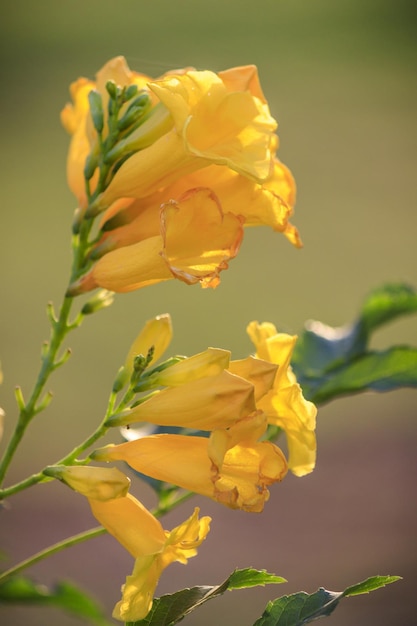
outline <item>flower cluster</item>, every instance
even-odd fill
[[[257,512],[261,511],[269,495],[268,486],[284,478],[288,467],[284,454],[276,445],[263,438],[269,423],[281,427],[286,434],[290,453],[290,467],[295,474],[302,475],[312,471],[315,463],[315,406],[305,400],[290,368],[289,361],[296,338],[274,332],[271,324],[259,325],[254,322],[249,325],[249,332],[258,350],[266,354],[237,361],[230,360],[230,351],[212,348],[153,373],[147,378],[146,388],[159,388],[130,408],[111,417],[108,422],[109,427],[145,423],[168,427],[179,427],[199,434],[159,434],[143,437],[118,445],[111,445],[94,452],[93,459],[101,461],[123,460],[138,472],[212,498],[230,507]],[[164,315],[149,322],[134,344],[145,355],[154,344],[160,356],[162,343],[166,346],[170,325],[170,316]]]
[[[94,460],[104,462],[123,461],[136,471],[153,478],[211,498],[231,508],[260,513],[269,497],[269,486],[282,480],[289,468],[298,476],[311,472],[315,463],[315,406],[304,398],[288,363],[296,338],[277,333],[271,324],[250,323],[248,330],[259,354],[240,360],[231,360],[228,350],[212,348],[188,358],[182,357],[155,364],[169,344],[172,334],[170,315],[162,315],[148,322],[135,340],[116,380],[115,389],[120,390],[128,385],[136,392],[128,409],[113,414],[107,421],[107,428],[137,423],[180,428],[180,433],[147,434],[118,445],[112,444],[96,450],[89,457]],[[124,588],[122,601],[117,605],[114,615],[120,619],[138,619],[149,611],[152,594],[160,574],[168,563],[186,558],[172,538],[185,533],[191,542],[186,544],[186,555],[191,556],[208,532],[208,522],[205,517],[198,523],[196,514],[162,541],[160,524],[128,491],[130,481],[117,468],[75,467],[49,468],[49,475],[59,478],[88,498],[94,515],[136,559],[135,567]],[[288,463],[281,449],[266,438],[268,424],[278,426],[286,433],[290,455]],[[153,534],[148,528],[157,528],[157,546],[148,544]]]
[[[297,230],[289,221],[295,201],[295,183],[287,167],[276,158],[278,142],[275,132],[277,124],[271,115],[254,66],[238,67],[218,73],[188,69],[171,72],[156,79],[131,71],[121,56],[110,61],[98,72],[96,82],[81,78],[71,86],[72,104],[68,104],[62,112],[62,123],[72,136],[67,167],[69,184],[78,201],[81,213],[88,218],[101,214],[100,235],[90,253],[91,267],[70,289],[71,296],[100,286],[114,292],[124,292],[176,277],[188,284],[200,283],[204,287],[217,287],[219,274],[237,254],[242,240],[244,226],[267,225],[282,233],[296,246],[302,246]],[[115,119],[113,94],[117,92],[120,101]],[[131,93],[137,96],[129,105],[128,97]]]
[[[125,292],[173,278],[205,287],[217,287],[220,273],[238,253],[245,226],[267,225],[280,232],[295,246],[302,246],[297,230],[289,221],[295,201],[295,183],[289,170],[277,158],[277,123],[271,115],[254,66],[239,67],[217,73],[187,69],[171,72],[157,79],[130,71],[122,56],[110,61],[98,72],[96,82],[81,78],[71,86],[72,102],[62,111],[62,123],[72,136],[67,167],[69,185],[79,202],[73,231],[79,238],[79,263],[66,296],[73,296],[101,287],[112,292]],[[150,320],[137,337],[114,383],[113,397],[124,394],[116,410],[111,403],[103,429],[146,423],[147,432],[133,428],[127,441],[94,450],[85,462],[124,462],[141,475],[208,497],[231,508],[260,513],[269,497],[269,487],[284,478],[289,469],[298,477],[313,471],[316,451],[314,405],[305,400],[289,364],[296,337],[278,333],[272,324],[249,323],[248,332],[257,354],[233,361],[229,351],[212,347],[189,358],[178,357],[156,364],[171,342],[172,330],[169,314]],[[210,518],[198,518],[198,511],[171,532],[164,531],[159,521],[129,491],[130,481],[119,469],[78,465],[48,467],[45,474],[59,479],[88,498],[94,516],[135,558],[133,573],[128,576],[113,616],[122,621],[136,621],[148,615],[157,582],[163,570],[173,561],[187,562],[208,534]],[[287,437],[288,457],[271,440],[281,429]],[[93,309],[107,304],[109,292],[88,304]]]

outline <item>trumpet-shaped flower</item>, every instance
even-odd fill
[[[191,189],[176,200],[172,200],[162,206],[160,210],[159,233],[143,239],[139,239],[136,243],[113,250],[98,260],[88,274],[72,286],[70,293],[75,294],[84,292],[100,286],[115,292],[126,292],[173,278],[177,278],[188,284],[200,283],[204,287],[215,287],[220,283],[219,274],[237,254],[243,237],[242,218],[231,213],[224,214],[217,198],[209,188]]]
[[[221,464],[217,465],[210,457],[210,440],[203,437],[163,434],[145,437],[118,445],[111,445],[95,451],[92,456],[96,460],[107,461],[124,460],[135,470],[159,480],[172,483],[190,491],[209,497],[231,508],[244,510],[250,512],[261,512],[269,496],[268,486],[283,479],[287,471],[286,458],[278,447],[267,441],[259,442],[243,441],[227,449],[227,445],[221,450]]]
[[[148,99],[150,108],[132,132],[126,129],[113,151],[121,159],[104,188],[87,211],[89,217],[105,210],[101,225],[105,229],[90,257],[96,262],[88,273],[70,288],[70,296],[101,286],[120,293],[173,278],[192,284],[199,282],[204,287],[217,287],[219,274],[238,253],[243,233],[242,226],[267,225],[282,233],[296,246],[302,246],[297,229],[289,223],[295,200],[295,185],[290,171],[274,157],[277,146],[276,122],[271,116],[254,66],[239,67],[219,73],[187,69],[171,72],[155,80],[131,71],[122,56],[108,62],[98,74],[95,82],[80,78],[71,88],[73,103],[66,106],[62,114],[63,124],[72,136],[68,160],[68,181],[83,211],[89,203],[85,195],[84,170],[86,159],[97,163],[97,132],[91,120],[88,99],[93,88],[103,101],[103,137],[108,133],[106,107],[108,96],[105,86],[110,79],[121,87],[137,86]],[[90,172],[93,188],[98,174]]]
[[[277,332],[275,326],[270,323],[259,324],[255,321],[250,323],[247,329],[249,335],[256,348],[256,353],[259,358],[268,360],[279,365],[273,386],[257,403],[258,408],[266,413],[269,422],[283,429],[286,434],[289,456],[289,467],[295,475],[302,476],[310,472],[314,469],[316,457],[316,442],[315,431],[317,410],[314,404],[303,397],[302,391],[290,366],[291,357],[297,337]]]
[[[119,426],[139,422],[148,422],[164,426],[176,426],[204,430],[212,430],[218,428],[226,428],[256,410],[253,385],[249,381],[224,370],[214,376],[208,375],[174,387],[169,387],[156,393],[133,408],[110,418],[107,423],[108,426]]]
[[[121,621],[137,621],[146,617],[152,606],[154,591],[164,569],[173,562],[187,563],[188,558],[195,556],[198,548],[209,533],[210,517],[197,518],[200,509],[196,508],[190,518],[171,531],[165,531],[159,521],[135,498],[125,491],[121,492],[118,488],[112,490],[108,487],[121,479],[122,473],[115,468],[100,468],[85,466],[68,467],[64,465],[48,468],[47,474],[61,480],[83,495],[87,497],[93,514],[96,518],[107,530],[135,559],[132,575],[128,576],[122,588],[122,597],[115,607],[112,616]],[[124,476],[125,482],[131,482]]]

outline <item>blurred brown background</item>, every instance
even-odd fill
[[[70,256],[69,234],[74,203],[64,181],[68,139],[59,124],[59,111],[68,99],[68,84],[81,75],[92,77],[108,58],[123,53],[133,69],[157,76],[170,69],[187,65],[216,70],[247,63],[257,63],[265,93],[280,124],[280,158],[292,168],[298,184],[298,199],[294,223],[299,227],[306,247],[297,252],[282,237],[264,229],[246,231],[244,244],[216,292],[192,288],[175,281],[117,298],[113,307],[96,315],[68,340],[75,355],[50,381],[55,397],[51,407],[31,425],[9,474],[9,485],[59,458],[91,431],[103,413],[113,377],[144,320],[168,310],[173,316],[175,335],[171,353],[192,354],[212,345],[231,349],[237,359],[252,350],[244,329],[251,319],[274,321],[280,330],[297,334],[308,317],[338,326],[352,319],[366,293],[386,281],[406,281],[417,286],[416,241],[416,9],[412,0],[291,0],[232,0],[78,1],[71,2],[3,0],[1,30],[1,259],[0,356],[4,372],[0,403],[6,410],[8,434],[15,418],[13,386],[20,383],[27,395],[37,374],[39,349],[49,332],[44,310],[47,300],[59,303],[67,278]],[[188,567],[176,565],[167,570],[157,592],[164,593],[185,586],[220,583],[235,567],[257,566],[288,578],[286,585],[224,595],[182,622],[190,626],[251,626],[270,598],[302,589],[312,593],[319,585],[336,591],[374,574],[399,574],[405,580],[367,596],[345,600],[328,621],[339,626],[417,625],[415,456],[417,393],[406,390],[385,395],[367,394],[332,403],[320,410],[318,422],[319,457],[316,472],[302,480],[290,477],[275,488],[262,516],[226,510],[198,497],[164,519],[168,529],[187,516],[195,503],[214,519],[210,536]],[[1,515],[0,527],[6,567],[53,542],[95,525],[85,501],[60,485],[48,484],[14,497]],[[102,537],[41,563],[29,572],[41,583],[67,577],[87,587],[110,611],[119,596],[119,587],[132,567],[131,559],[111,537]],[[0,608],[0,622],[8,626],[75,626],[80,621],[53,610]],[[379,348],[395,343],[416,342],[416,319],[408,318],[376,334],[373,346]],[[149,506],[154,505],[153,493],[136,481],[133,492]]]

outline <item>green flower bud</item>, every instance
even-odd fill
[[[104,124],[104,116],[103,109],[102,100],[101,96],[99,92],[95,90],[91,90],[88,95],[90,110],[94,126],[97,132],[97,133],[101,134],[103,130]]]
[[[124,95],[124,101],[126,102],[132,99],[138,92],[138,86],[133,84],[128,86],[125,90]]]
[[[113,303],[114,297],[114,293],[110,291],[105,290],[101,290],[92,298],[82,306],[81,313],[85,315],[91,314],[109,306]]]
[[[151,98],[147,92],[143,91],[139,96],[132,101],[122,118],[118,122],[118,129],[122,131],[135,124],[137,128],[137,123],[145,120],[143,119],[152,106]]]

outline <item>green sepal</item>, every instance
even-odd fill
[[[61,609],[71,614],[84,619],[97,626],[110,626],[110,622],[105,619],[103,611],[95,601],[77,587],[71,583],[66,581],[58,582],[51,590],[44,585],[37,584],[28,578],[21,576],[15,577],[6,579],[0,586],[0,604],[11,604],[45,606],[50,606]]]
[[[374,576],[362,582],[347,588],[341,592],[334,592],[321,588],[312,594],[301,592],[281,597],[268,603],[263,615],[255,622],[253,626],[301,626],[317,619],[331,615],[343,597],[347,597],[367,593],[380,588],[401,579],[399,576]]]
[[[235,570],[222,584],[215,586],[200,586],[182,590],[176,593],[163,596],[160,598],[155,599],[150,613],[142,620],[134,622],[126,622],[126,626],[172,626],[177,623],[194,610],[206,602],[224,593],[228,590],[247,588],[269,584],[279,584],[287,581],[283,578],[269,573],[263,570],[259,571],[254,569],[249,568],[242,570]]]

